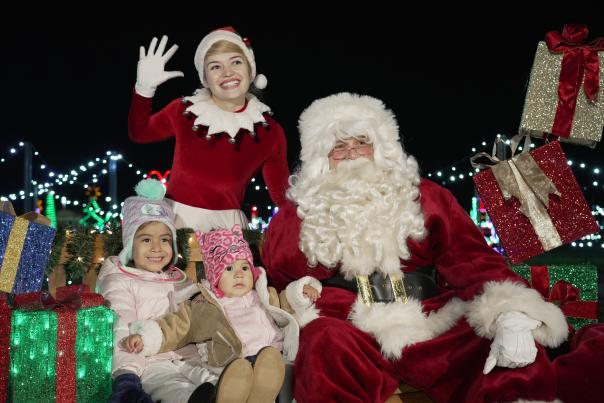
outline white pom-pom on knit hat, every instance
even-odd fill
[[[248,38],[243,38],[237,33],[233,27],[227,26],[215,30],[206,35],[202,40],[198,46],[194,58],[194,62],[203,86],[208,87],[207,81],[204,76],[204,61],[207,53],[214,43],[222,40],[230,42],[240,47],[247,59],[251,68],[251,79],[257,89],[264,89],[267,85],[267,78],[262,74],[256,74],[256,66],[254,54],[250,42]]]

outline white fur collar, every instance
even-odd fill
[[[227,133],[231,138],[235,138],[240,129],[245,129],[253,133],[255,123],[266,123],[263,113],[270,112],[270,108],[258,100],[254,95],[248,94],[247,97],[248,103],[246,109],[240,112],[232,112],[226,111],[217,106],[212,100],[210,92],[206,87],[196,91],[192,96],[186,97],[183,100],[193,103],[187,107],[186,111],[197,115],[193,125],[208,127],[208,135],[220,133]]]

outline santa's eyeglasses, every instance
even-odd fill
[[[372,154],[373,150],[373,145],[368,143],[360,143],[351,146],[345,145],[347,144],[336,145],[328,155],[335,160],[354,159]]]

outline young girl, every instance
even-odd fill
[[[248,92],[252,83],[259,89],[266,87],[266,77],[257,73],[254,55],[248,39],[243,38],[230,26],[210,32],[200,43],[195,54],[194,61],[203,87],[190,96],[175,100],[158,112],[152,115],[152,98],[158,85],[174,77],[183,76],[182,71],[167,72],[164,67],[178,48],[175,44],[165,53],[168,38],[164,35],[160,42],[154,37],[147,51],[141,46],[136,82],[129,115],[129,137],[137,143],[152,143],[175,137],[176,143],[168,193],[176,218],[176,228],[189,227],[205,232],[213,228],[231,228],[234,223],[247,228],[247,218],[240,209],[246,189],[252,178],[261,169],[272,200],[277,206],[284,202],[289,172],[286,153],[286,139],[282,128],[270,115],[270,108]]]
[[[208,367],[226,367],[214,391],[210,385],[205,385],[205,401],[262,403],[274,402],[284,380],[284,364],[281,351],[287,361],[294,361],[298,346],[298,324],[290,314],[281,309],[269,304],[270,294],[264,269],[254,266],[252,254],[239,226],[235,225],[231,230],[215,230],[205,234],[197,233],[201,248],[207,280],[199,284],[199,292],[193,299],[182,304],[178,312],[168,315],[157,321],[147,321],[131,326],[131,334],[127,343],[132,350],[152,354],[180,347],[191,342],[203,343],[200,347],[200,352],[207,362]],[[308,279],[299,280],[301,284]]]
[[[186,403],[196,388],[204,382],[214,380],[215,376],[206,371],[199,371],[197,379],[191,380],[180,372],[181,363],[200,359],[194,345],[172,352],[143,356],[127,352],[122,341],[129,335],[128,325],[138,320],[156,319],[176,309],[175,285],[186,281],[186,275],[173,265],[177,260],[175,227],[173,221],[173,211],[163,198],[165,190],[160,181],[150,179],[139,182],[135,189],[138,196],[126,199],[123,206],[122,238],[124,247],[119,256],[108,257],[104,262],[98,278],[100,292],[111,304],[118,317],[115,329],[113,364],[114,392],[111,402],[152,402],[157,400]]]

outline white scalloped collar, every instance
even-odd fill
[[[184,100],[192,103],[186,109],[187,112],[193,113],[196,117],[193,125],[208,127],[208,134],[227,133],[231,138],[235,138],[240,129],[245,129],[253,133],[255,123],[266,123],[263,113],[270,112],[270,108],[261,102],[253,94],[247,94],[247,105],[244,111],[236,112],[232,112],[226,111],[217,106],[212,99],[210,92],[206,87],[196,91],[192,96],[184,97]]]

